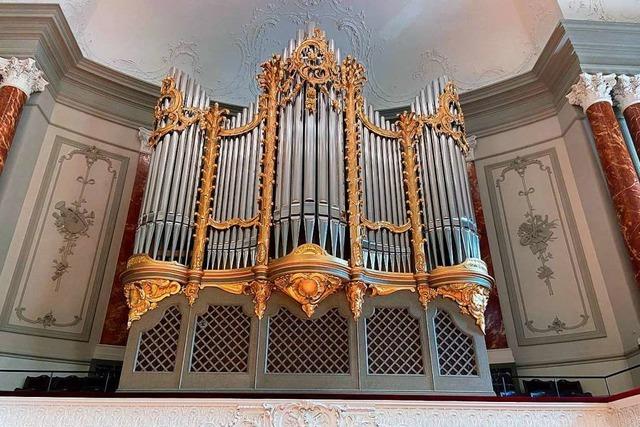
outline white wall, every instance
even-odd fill
[[[0,274],[0,367],[7,369],[86,369],[99,340],[107,307],[138,158],[139,143],[136,129],[126,127],[54,102],[49,96],[35,98],[36,104],[28,107],[20,123],[0,188],[1,211],[4,224],[16,223],[0,237],[0,255],[6,253]],[[0,374],[0,389],[13,389],[18,379]],[[54,262],[69,264],[56,279]],[[74,208],[73,202],[79,203],[80,223],[67,208]],[[87,177],[87,182],[83,185],[81,177]],[[41,110],[51,111],[47,117]],[[46,110],[39,103],[51,107]]]
[[[508,341],[521,375],[605,375],[633,364],[640,324],[638,316],[638,291],[617,224],[615,215],[584,118],[571,106],[565,104],[556,116],[518,128],[478,139],[476,158],[480,190]],[[553,224],[546,227],[548,240],[542,235],[536,242],[544,242],[542,247],[536,248],[518,234],[519,226],[527,221],[528,197],[534,215]],[[631,385],[631,376],[616,378],[618,390]],[[545,283],[545,276],[539,277],[540,269],[544,264],[554,273]],[[603,382],[582,382],[596,392],[602,392]],[[520,158],[521,170],[514,162]]]

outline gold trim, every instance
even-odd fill
[[[347,56],[340,67],[340,87],[345,97],[345,115],[347,187],[348,199],[348,214],[349,234],[351,245],[351,252],[350,263],[351,267],[362,268],[363,264],[362,245],[362,231],[360,222],[362,202],[361,180],[359,170],[360,137],[356,124],[356,106],[357,100],[361,93],[363,83],[366,79],[364,67],[351,56]]]
[[[401,137],[400,141],[403,147],[402,154],[404,166],[403,170],[409,221],[411,224],[411,240],[413,249],[414,263],[414,272],[418,275],[426,274],[426,261],[424,249],[424,239],[422,225],[419,186],[418,177],[416,171],[417,167],[414,146],[415,139],[422,131],[419,120],[414,113],[405,113],[401,114],[398,121]]]
[[[364,297],[366,292],[367,286],[363,281],[353,281],[346,284],[345,289],[346,296],[349,303],[349,306],[355,321],[361,316],[362,312],[362,306],[364,301]]]
[[[219,108],[217,102],[205,115],[205,125],[204,127],[207,132],[204,150],[201,183],[199,189],[200,194],[198,202],[198,207],[195,217],[195,234],[190,269],[198,272],[202,272],[203,257],[205,249],[207,227],[212,209],[211,208],[211,200],[215,186],[215,178],[217,166],[217,158],[219,150],[219,133],[227,110]],[[197,279],[191,279],[189,280],[199,286],[201,280]]]
[[[266,124],[264,134],[264,151],[262,161],[261,188],[260,209],[259,216],[260,220],[258,236],[256,266],[266,266],[268,261],[270,232],[272,214],[273,190],[275,183],[274,177],[275,173],[276,141],[278,105],[277,99],[279,86],[284,78],[284,64],[280,55],[274,55],[272,59],[262,64],[262,71],[258,77],[259,85],[264,93],[262,102],[266,109]]]
[[[387,221],[382,221],[374,222],[369,220],[365,218],[361,218],[361,222],[363,226],[371,230],[379,230],[382,228],[387,230],[393,233],[399,234],[408,231],[411,227],[411,223],[410,221],[402,225],[397,225]]]
[[[453,82],[447,82],[445,89],[439,96],[439,104],[437,112],[433,115],[426,115],[420,116],[420,122],[434,129],[436,133],[450,137],[454,139],[461,150],[466,154],[469,148],[465,135],[464,124],[464,118],[459,101],[458,95]],[[456,113],[451,113],[453,109]]]
[[[192,306],[195,302],[197,300],[201,286],[194,282],[189,282],[182,290],[183,293],[187,298],[189,305]]]
[[[124,284],[124,293],[129,310],[127,327],[130,328],[133,321],[138,320],[147,312],[156,308],[159,302],[172,295],[179,293],[181,289],[181,285],[176,281],[165,279],[157,279],[149,278]]]
[[[208,224],[215,229],[220,230],[225,230],[230,228],[234,226],[238,226],[241,228],[248,228],[259,224],[259,216],[258,214],[253,217],[249,219],[235,218],[230,219],[225,221],[216,221],[212,218],[209,218]]]
[[[192,124],[201,120],[204,111],[196,108],[183,108],[183,96],[180,90],[176,88],[176,83],[174,78],[170,76],[163,79],[161,86],[161,91],[154,112],[156,126],[165,121],[165,125],[154,130],[149,139],[148,144],[150,147],[154,147],[160,139],[170,132],[177,131],[182,131]],[[167,105],[163,106],[166,101]]]
[[[240,295],[244,294],[249,286],[249,283],[245,282],[239,283],[220,283],[207,285],[206,287],[211,287],[216,288],[231,294]]]
[[[371,122],[368,116],[364,110],[364,101],[362,97],[359,97],[357,101],[357,115],[364,125],[366,127],[371,131],[380,136],[392,139],[399,139],[401,136],[400,132],[382,128],[378,126]]]
[[[250,283],[248,288],[246,290],[247,293],[253,296],[254,307],[254,311],[256,315],[261,320],[266,309],[266,305],[271,295],[273,286],[269,281],[265,280],[255,280]]]
[[[257,114],[254,117],[251,122],[239,127],[233,128],[221,128],[218,134],[222,137],[229,137],[238,136],[246,133],[252,130],[256,127],[263,121],[265,116],[265,112],[263,108],[259,104],[259,109]]]
[[[416,292],[416,285],[392,285],[374,284],[368,287],[372,290],[371,295],[374,296],[386,296],[392,294],[396,292],[403,291]]]
[[[302,309],[310,319],[313,315],[318,304],[327,297],[335,292],[342,287],[342,280],[338,277],[329,274],[312,272],[313,273],[301,273],[287,274],[276,278],[273,283],[274,288],[288,295],[300,304]]]
[[[454,301],[458,304],[461,313],[472,316],[476,321],[476,325],[485,333],[485,320],[484,313],[488,302],[490,290],[487,288],[474,283],[458,283],[441,286],[437,288],[437,294]]]

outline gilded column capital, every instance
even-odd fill
[[[579,81],[573,85],[570,92],[566,97],[570,103],[581,107],[585,112],[590,106],[599,102],[607,102],[612,105],[611,92],[616,83],[616,74],[609,74],[595,73],[597,74],[582,73],[579,77]]]
[[[149,141],[153,133],[151,130],[144,127],[139,127],[137,137],[138,135],[138,140],[140,144],[139,152],[142,154],[151,155],[153,151],[153,147],[149,145]]]
[[[0,87],[5,86],[10,86],[18,88],[28,96],[35,92],[42,92],[48,83],[44,78],[44,73],[36,67],[35,60],[31,58],[23,59],[12,57],[8,59],[0,58],[0,76],[2,76],[0,83]]]
[[[473,162],[475,159],[475,150],[477,146],[477,139],[476,135],[467,135],[466,137],[467,147],[468,145],[468,150],[465,156],[465,160],[468,162]]]
[[[614,97],[622,112],[629,106],[640,103],[640,74],[630,76],[628,75],[621,75],[617,76],[617,83],[614,88]]]

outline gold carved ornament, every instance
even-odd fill
[[[414,260],[414,272],[421,275],[426,274],[426,261],[425,256],[421,214],[420,197],[418,177],[416,172],[417,168],[416,155],[414,146],[416,137],[421,134],[422,130],[421,123],[414,113],[403,112],[399,118],[398,123],[398,128],[401,136],[400,141],[402,146],[403,170],[409,221],[411,225],[411,237]]]
[[[202,275],[203,256],[205,251],[207,228],[211,212],[211,201],[215,184],[215,180],[219,147],[220,130],[224,120],[224,116],[228,111],[220,108],[217,103],[207,111],[201,124],[206,133],[203,158],[202,173],[194,225],[195,231],[193,248],[190,268],[192,273],[187,286],[188,292],[187,296],[192,305],[198,294],[194,287],[199,287]]]
[[[329,99],[329,93],[327,89],[327,83],[338,81],[339,77],[339,69],[334,52],[330,50],[326,39],[321,29],[315,28],[312,34],[300,43],[286,63],[286,70],[290,78],[284,81],[281,92],[289,94],[283,97],[282,103],[290,102],[301,89],[303,80],[306,84],[305,101],[305,108],[312,113],[316,111],[318,91],[322,91]],[[292,77],[297,74],[302,80],[294,86]]]
[[[364,67],[351,56],[347,56],[340,67],[340,80],[339,87],[344,94],[345,104],[346,158],[348,204],[348,214],[349,234],[351,245],[351,257],[350,261],[351,267],[363,268],[362,241],[361,213],[362,207],[360,168],[359,164],[360,138],[356,125],[357,107],[357,100],[361,95],[362,85],[366,79]]]
[[[246,289],[246,292],[253,296],[254,310],[256,316],[261,320],[266,309],[266,304],[270,297],[272,292],[273,286],[268,280],[260,279],[252,281]]]
[[[361,316],[362,312],[362,307],[367,288],[367,285],[362,281],[351,281],[345,285],[345,291],[347,299],[351,311],[355,320],[357,320]]]
[[[472,316],[475,320],[478,327],[485,333],[485,320],[484,313],[488,302],[490,290],[486,287],[475,283],[454,283],[432,288],[426,285],[420,285],[418,288],[419,298],[422,305],[426,308],[427,304],[438,296],[450,299],[456,302],[462,314]]]
[[[128,327],[130,327],[133,321],[138,320],[147,312],[156,308],[159,302],[170,296],[180,292],[181,286],[178,282],[166,279],[143,279],[125,284],[124,291],[127,304],[129,308],[128,321]]]
[[[313,315],[318,304],[327,297],[335,292],[342,287],[342,279],[325,273],[294,273],[284,275],[276,278],[273,283],[274,288],[288,295],[300,304],[303,311],[310,317]]]
[[[465,135],[464,124],[464,117],[461,108],[458,95],[453,82],[447,82],[445,89],[439,96],[439,104],[437,112],[433,115],[424,115],[419,117],[421,123],[426,125],[434,129],[436,133],[451,137],[456,141],[460,149],[466,154],[469,148]]]
[[[259,225],[256,264],[260,266],[266,266],[268,259],[269,238],[272,219],[273,189],[275,184],[275,163],[277,140],[278,95],[280,86],[284,80],[285,76],[284,62],[279,55],[274,55],[272,59],[262,64],[262,71],[258,77],[258,81],[263,93],[263,101],[266,111],[266,122],[264,138],[264,151],[262,161],[261,185],[262,193],[260,198]]]
[[[362,225],[368,229],[372,230],[376,230],[385,229],[393,233],[399,234],[408,231],[411,227],[410,221],[402,225],[396,225],[390,222],[386,221],[380,221],[374,222],[367,219],[363,217],[361,220]]]
[[[163,136],[174,131],[182,131],[192,124],[201,120],[203,111],[196,108],[183,108],[183,95],[176,87],[176,83],[174,78],[170,76],[163,79],[161,86],[161,93],[154,111],[154,115],[156,124],[156,128],[149,138],[148,145],[154,147]],[[165,122],[164,126],[158,127],[161,122]]]

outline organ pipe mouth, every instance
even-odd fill
[[[314,310],[310,301],[328,289],[344,291],[356,316],[365,294],[382,295],[397,291],[464,284],[488,288],[492,281],[479,257],[479,245],[464,158],[468,148],[464,133],[464,119],[455,86],[444,78],[432,81],[396,121],[386,118],[362,96],[366,78],[364,66],[351,56],[341,59],[340,50],[314,24],[264,64],[258,77],[260,93],[255,102],[233,114],[211,102],[200,85],[192,77],[175,68],[163,82],[155,113],[155,128],[149,140],[152,147],[149,174],[135,240],[135,255],[123,276],[132,306],[151,310],[160,300],[176,293],[175,281],[193,304],[201,288],[213,286],[234,293],[247,293],[255,299],[256,313],[260,316],[272,291],[277,289],[300,301],[308,314]]]

